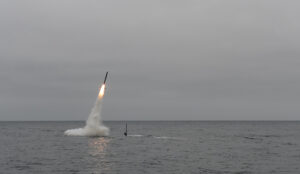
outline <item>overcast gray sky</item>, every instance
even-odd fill
[[[103,120],[299,120],[300,109],[299,105],[300,101],[300,1],[287,0],[190,0],[186,1],[162,0],[96,0],[92,1],[74,0],[24,1],[0,0],[0,120],[85,120],[96,98],[98,87],[103,80],[106,71],[110,71],[103,109]]]

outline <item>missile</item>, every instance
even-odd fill
[[[108,73],[107,71],[104,79],[104,83],[103,84],[107,83],[106,82],[107,77]]]

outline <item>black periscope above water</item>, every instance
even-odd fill
[[[124,136],[127,136],[127,122],[126,124],[126,128],[125,129]]]

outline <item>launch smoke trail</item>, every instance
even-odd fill
[[[109,128],[105,127],[102,123],[101,116],[101,108],[105,91],[105,82],[101,87],[96,101],[86,122],[86,126],[84,128],[70,129],[65,131],[65,135],[74,136],[108,136],[109,134]]]

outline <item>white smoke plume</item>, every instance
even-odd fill
[[[86,126],[83,128],[72,129],[66,130],[64,134],[70,136],[108,136],[109,134],[109,128],[105,127],[102,123],[101,116],[101,108],[103,99],[104,91],[105,86],[102,86],[101,89],[103,88],[103,91],[100,90],[99,95],[86,122]]]

